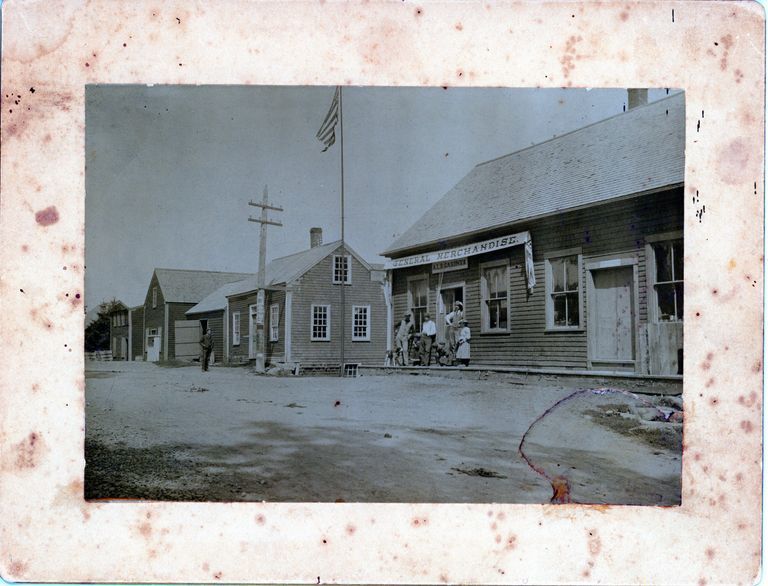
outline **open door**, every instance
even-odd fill
[[[437,306],[435,319],[437,328],[437,343],[445,342],[446,336],[446,323],[445,321],[446,315],[452,312],[454,307],[455,302],[459,301],[464,303],[464,285],[451,285],[450,284],[442,287],[437,298]]]

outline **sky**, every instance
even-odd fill
[[[93,85],[86,88],[86,276],[85,299],[88,311],[104,300],[116,298],[131,306],[143,303],[154,267],[243,272],[257,272],[259,225],[246,219],[260,212],[247,201],[260,200],[266,184],[271,202],[284,208],[284,212],[270,212],[270,218],[282,222],[284,227],[268,227],[267,260],[308,249],[310,227],[322,227],[324,243],[340,239],[340,140],[326,152],[315,136],[331,103],[334,87]],[[379,254],[479,163],[535,144],[622,112],[628,99],[625,89],[386,88],[343,87],[345,241],[369,262],[384,262]],[[649,101],[666,97],[666,89],[650,90]]]

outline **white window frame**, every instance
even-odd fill
[[[331,341],[331,304],[311,304],[310,317],[310,341]],[[323,337],[315,336],[315,308],[325,308],[326,312],[326,335]]]
[[[420,274],[407,277],[407,310],[411,315],[411,322],[414,326],[414,331],[420,331],[420,325],[417,329],[416,316],[413,310],[416,307],[424,307],[425,309],[424,313],[426,314],[430,312],[430,278],[428,273],[422,273]],[[426,304],[423,306],[414,306],[413,288],[412,284],[418,281],[424,281],[426,284]]]
[[[558,332],[567,331],[583,331],[585,315],[583,302],[584,296],[583,259],[582,251],[581,247],[558,251],[546,254],[545,259],[545,295],[546,317],[546,331]],[[577,256],[579,321],[578,325],[554,325],[554,319],[553,278],[552,276],[551,261],[557,259],[572,256]]]
[[[353,305],[352,308],[351,330],[352,340],[355,341],[371,341],[371,305]],[[364,308],[366,317],[365,326],[365,334],[361,336],[357,336],[355,333],[355,323],[356,311]]]
[[[239,346],[241,342],[241,315],[239,311],[232,313],[232,346]]]
[[[269,326],[270,330],[269,335],[269,342],[275,342],[279,341],[279,311],[280,307],[278,303],[270,304],[269,319]]]
[[[342,284],[342,280],[336,278],[336,267],[337,259],[340,258],[346,257],[347,262],[346,281],[343,283],[349,285],[352,283],[352,255],[333,255],[332,258],[331,268],[332,276],[332,284]]]
[[[157,307],[157,286],[154,286],[152,290],[152,307],[153,309]]]
[[[503,260],[491,261],[479,264],[480,278],[480,291],[481,329],[481,333],[506,333],[510,331],[511,315],[511,307],[510,303],[511,297],[510,268],[510,264],[508,259],[501,259]],[[507,297],[506,295],[507,326],[504,328],[490,328],[490,316],[487,304],[486,302],[490,300],[489,293],[485,271],[488,269],[498,268],[499,266],[504,268]]]
[[[675,231],[671,232],[663,233],[645,236],[646,246],[645,245],[646,258],[647,306],[649,322],[657,324],[684,324],[684,316],[679,320],[660,320],[660,316],[658,303],[656,275],[657,271],[656,262],[656,255],[653,245],[678,240],[683,240],[683,251],[685,247],[683,235],[683,231]],[[685,290],[684,279],[678,281],[683,283],[683,296],[685,296]]]

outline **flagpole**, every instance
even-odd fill
[[[346,334],[345,325],[345,317],[346,313],[345,302],[345,288],[348,274],[351,279],[351,262],[347,265],[347,258],[345,245],[344,182],[344,156],[343,133],[343,117],[342,94],[342,88],[339,84],[339,105],[340,153],[341,189],[341,231],[342,253],[342,267],[346,266],[347,270],[346,274],[342,270],[341,297],[341,329],[340,336],[341,340],[340,353],[340,368],[341,376],[344,377],[345,341]]]

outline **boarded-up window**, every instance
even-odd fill
[[[547,278],[548,328],[576,328],[580,326],[580,271],[579,254],[547,259]]]
[[[355,341],[370,341],[370,306],[356,306],[358,305],[352,307],[352,339]]]
[[[655,279],[654,288],[656,296],[657,312],[658,321],[682,321],[684,312],[683,291],[683,241],[680,239],[671,241],[656,243],[652,245],[655,258]]]
[[[311,341],[330,341],[330,305],[313,305],[311,307]]]
[[[426,278],[420,278],[409,281],[408,288],[409,311],[413,314],[415,331],[420,332],[428,306],[428,282]]]
[[[156,308],[157,306],[157,287],[153,287],[152,292],[152,308]]]
[[[232,315],[232,343],[234,347],[240,344],[240,339],[241,335],[240,328],[240,312],[234,312]]]
[[[271,304],[270,309],[269,318],[270,338],[269,338],[271,342],[275,342],[279,340],[279,304]]]
[[[333,255],[333,284],[339,284],[344,283],[351,284],[351,256],[349,255],[341,256],[343,255]]]
[[[501,265],[486,266],[481,269],[482,320],[482,331],[499,331],[507,330],[509,321],[508,316],[508,268],[506,263]]]

